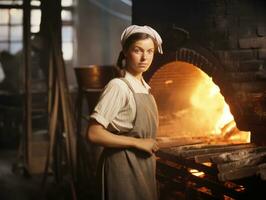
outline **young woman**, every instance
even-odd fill
[[[156,104],[153,97],[150,93],[150,88],[141,75],[150,68],[155,52],[162,53],[162,41],[160,36],[155,30],[148,26],[142,26],[132,25],[125,29],[121,36],[122,51],[119,57],[118,66],[124,70],[124,77],[112,79],[105,88],[92,114],[88,130],[88,139],[92,142],[103,146],[104,149],[98,164],[98,172],[101,191],[100,190],[101,199],[116,200],[157,200],[157,192],[155,174],[155,158],[154,153],[159,149],[155,139],[158,125],[158,114]]]

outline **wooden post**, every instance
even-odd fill
[[[49,89],[48,93],[49,97],[48,109],[50,113],[49,124],[49,132],[50,140],[43,180],[43,184],[45,184],[48,173],[48,169],[51,163],[51,158],[54,161],[59,159],[59,162],[53,162],[59,166],[54,166],[59,168],[61,167],[62,160],[55,155],[51,156],[54,149],[58,147],[58,143],[56,140],[58,134],[62,134],[62,137],[65,141],[65,148],[62,152],[66,152],[65,159],[66,157],[67,171],[61,176],[65,176],[70,184],[72,191],[73,199],[76,199],[76,195],[74,183],[76,182],[76,136],[75,125],[76,125],[70,97],[66,75],[64,62],[61,47],[61,7],[60,0],[47,0],[42,2],[42,19],[40,31],[45,36],[47,41],[49,41],[49,47],[50,57],[49,63],[52,65],[49,68],[49,73],[48,81]],[[63,127],[59,131],[58,127]],[[63,171],[66,169],[61,169],[59,170]],[[63,177],[56,177],[60,179]]]
[[[25,99],[25,110],[24,114],[25,118],[24,129],[25,130],[24,134],[25,138],[24,153],[25,157],[24,157],[26,165],[28,165],[24,167],[29,168],[31,161],[31,151],[32,129],[32,106],[31,85],[31,69],[30,54],[31,50],[30,43],[30,0],[24,0],[23,3],[23,41],[24,69],[24,73],[25,91],[24,95]],[[27,170],[30,171],[30,169]]]

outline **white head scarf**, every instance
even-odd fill
[[[145,33],[151,36],[156,42],[158,46],[158,52],[161,54],[163,54],[162,45],[162,40],[160,36],[157,31],[150,27],[145,25],[146,26],[131,25],[125,29],[121,35],[121,42],[122,46],[123,46],[128,37],[135,33]]]

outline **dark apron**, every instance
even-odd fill
[[[146,152],[131,148],[105,148],[99,161],[98,176],[100,190],[99,192],[101,196],[100,199],[105,200],[157,200],[157,193],[155,171],[156,166],[155,155],[151,156]],[[122,135],[139,138],[151,138],[155,139],[158,125],[158,112],[154,98],[151,94],[135,93],[128,81],[122,77],[122,80],[126,83],[133,93],[136,104],[136,115],[133,128],[129,133],[118,133]]]

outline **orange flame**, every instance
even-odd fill
[[[228,143],[241,143],[250,142],[250,132],[245,132],[238,129],[236,123],[228,105],[220,91],[220,89],[212,80],[208,75],[194,65],[180,61],[177,61],[167,64],[161,68],[155,73],[150,82],[158,107],[159,113],[159,126],[158,135],[159,137],[182,138],[207,138],[207,140],[213,143],[223,142]]]
[[[191,104],[196,108],[202,110],[203,117],[210,117],[213,130],[209,133],[211,134],[220,136],[224,136],[228,133],[231,133],[227,137],[228,140],[233,141],[246,142],[250,142],[250,132],[239,131],[236,126],[233,115],[231,113],[229,106],[225,101],[222,95],[218,86],[213,83],[212,79],[202,72],[202,76],[203,78],[199,85],[195,90],[191,98]],[[224,127],[228,126],[228,124],[232,125],[221,131]]]

